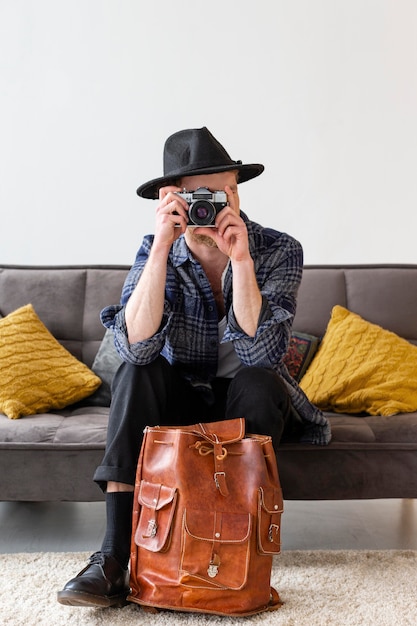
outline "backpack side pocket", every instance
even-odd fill
[[[138,524],[135,534],[135,544],[152,552],[164,552],[169,548],[172,524],[177,500],[177,490],[166,486],[162,484],[155,484],[142,480],[140,484],[138,496],[138,501],[141,507]]]
[[[283,505],[282,490],[279,488],[272,488],[265,490],[260,486],[258,496],[258,552],[261,554],[279,554],[281,547],[281,516],[283,512]]]

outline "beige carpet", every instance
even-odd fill
[[[417,625],[417,551],[284,551],[274,562],[272,581],[285,604],[278,611],[247,618],[233,618],[183,613],[160,612],[156,615],[146,613],[135,604],[119,609],[98,609],[67,607],[56,603],[56,592],[84,566],[89,553],[50,553],[0,554],[0,622],[2,626],[52,626],[73,625],[112,626],[141,625],[165,626],[261,624],[283,626],[406,626]]]

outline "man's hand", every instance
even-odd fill
[[[167,265],[167,260],[172,244],[186,229],[188,219],[187,214],[188,206],[184,199],[174,193],[182,190],[177,187],[171,186],[162,188],[159,193],[159,203],[156,210],[156,223],[154,240],[149,257],[141,276],[126,305],[125,314],[129,342],[132,344],[152,337],[159,329],[163,315]]]
[[[238,262],[250,259],[248,236],[246,225],[242,218],[240,217],[239,212],[232,189],[228,185],[224,188],[228,198],[228,206],[221,210],[216,217],[215,222],[215,228],[207,228],[199,227],[195,229],[195,233],[199,235],[206,235],[214,240],[219,250],[233,261]]]
[[[247,227],[239,212],[238,202],[231,187],[226,186],[225,190],[228,197],[229,205],[220,211],[215,220],[216,228],[198,228],[195,232],[212,238],[217,245],[218,249],[230,259],[232,267],[233,285],[233,308],[236,319],[242,330],[249,336],[255,336],[258,325],[259,316],[262,304],[262,297],[256,279],[253,260],[250,253]]]
[[[156,210],[156,219],[154,239],[154,245],[164,247],[170,248],[172,244],[179,236],[185,232],[188,222],[188,203],[175,192],[181,192],[181,188],[173,186],[168,186],[160,189],[159,194],[159,203]]]

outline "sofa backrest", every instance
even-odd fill
[[[324,334],[333,306],[338,304],[360,315],[365,319],[397,334],[417,345],[417,265],[388,265],[314,266],[305,266],[302,282],[299,290],[297,311],[293,329],[319,336]]]
[[[129,268],[123,265],[95,266],[20,266],[0,265],[0,314],[4,316],[22,306],[31,303],[42,321],[56,338],[76,357],[91,366],[105,330],[100,321],[99,313],[105,306],[119,302],[122,287]],[[375,323],[417,344],[417,265],[365,265],[361,266],[306,266],[299,292],[297,312],[294,322],[294,329],[321,337],[324,333],[334,305],[339,304]]]
[[[119,302],[123,283],[129,268],[125,266],[93,266],[89,267],[71,266],[4,266],[0,267],[0,314],[4,316],[22,306],[31,303],[42,321],[58,341],[80,360],[91,366],[105,331],[100,321],[99,313],[105,306]]]

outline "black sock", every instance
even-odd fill
[[[102,543],[101,552],[104,554],[113,556],[124,569],[127,567],[129,561],[131,540],[132,524],[133,492],[111,492],[106,494],[106,506],[107,524],[106,533]]]

